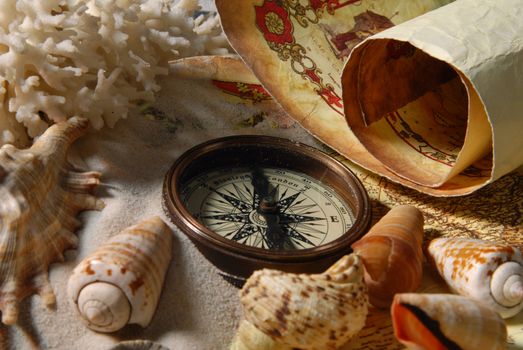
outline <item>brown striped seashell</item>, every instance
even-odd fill
[[[414,291],[420,286],[422,275],[423,251],[422,253],[423,230],[424,221],[422,213],[416,207],[404,205],[393,208],[377,223],[373,226],[369,232],[358,241],[352,244],[353,251],[362,259],[365,269],[364,279],[369,291],[369,300],[374,306],[384,308],[390,306],[394,294]]]
[[[504,318],[513,317],[523,309],[523,257],[520,250],[512,246],[475,239],[459,238],[438,238],[431,241],[427,249],[431,259],[440,274],[449,286],[453,292],[469,297],[496,310]]]
[[[295,274],[266,269],[257,271],[249,278],[240,293],[245,319],[241,323],[231,349],[290,349],[294,348],[307,349],[337,349],[363,328],[368,310],[368,303],[366,289],[363,279],[363,268],[359,258],[353,254],[344,257],[322,274]]]
[[[507,330],[503,319],[493,310],[469,298],[451,294],[426,294],[406,293],[395,295],[391,309],[394,331],[398,340],[410,349],[425,350],[459,349],[464,350],[498,350],[505,349],[507,338]]]
[[[74,270],[68,282],[68,293],[73,303],[74,307],[88,327],[98,332],[113,332],[119,330],[129,323],[134,323],[146,327],[152,320],[161,292],[164,279],[171,257],[172,231],[159,217],[152,217],[126,229],[112,238],[83,260]]]
[[[87,131],[88,123],[85,119],[73,118],[68,121],[51,126],[29,149],[18,149],[11,145],[5,145],[0,148],[0,306],[3,324],[13,324],[17,321],[19,304],[21,300],[35,293],[39,294],[45,305],[55,304],[55,296],[48,279],[48,268],[51,263],[64,260],[63,252],[77,245],[77,238],[73,233],[81,223],[75,218],[79,211],[104,208],[103,202],[88,194],[99,184],[100,173],[94,172],[81,173],[73,171],[67,160],[67,153],[70,145]]]

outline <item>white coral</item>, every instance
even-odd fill
[[[38,136],[49,126],[44,117],[56,122],[78,115],[89,119],[93,127],[98,129],[105,125],[112,127],[119,119],[126,117],[130,106],[139,101],[153,101],[154,93],[160,89],[154,78],[168,73],[168,61],[180,57],[207,54],[224,54],[228,52],[228,45],[215,16],[192,18],[199,7],[198,0],[123,0],[0,0],[0,104],[0,145],[7,142],[15,142],[20,133],[13,119],[25,126],[30,137]]]

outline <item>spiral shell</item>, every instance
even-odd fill
[[[438,238],[431,241],[428,247],[428,252],[439,273],[454,292],[471,298],[493,308],[505,319],[516,315],[523,309],[523,258],[521,253],[517,248],[507,245],[474,239],[458,238]]]
[[[365,269],[364,279],[369,291],[370,302],[375,306],[384,308],[390,306],[394,294],[415,291],[421,284],[423,255],[422,251],[423,231],[424,222],[422,214],[416,207],[404,205],[392,209],[361,239],[352,245],[353,251],[362,259]]]
[[[74,270],[68,282],[68,293],[77,311],[89,328],[101,332],[113,332],[120,329],[128,323],[135,323],[145,327],[149,324],[154,314],[160,295],[165,275],[171,256],[172,233],[168,226],[158,217],[153,217],[126,229],[111,239],[83,260]]]
[[[471,299],[462,296],[449,294],[424,294],[407,293],[403,294],[397,294],[394,298],[391,309],[394,331],[398,340],[409,348],[418,350],[423,349],[429,350],[438,349],[487,350],[496,350],[505,348],[507,337],[507,330],[503,319],[493,310]]]
[[[103,202],[88,194],[99,184],[100,173],[95,172],[75,173],[67,162],[67,152],[71,144],[86,132],[89,123],[85,119],[73,118],[67,122],[59,123],[52,126],[28,149],[18,149],[11,145],[5,145],[0,148],[0,306],[3,324],[14,324],[18,316],[18,308],[20,301],[36,292],[40,295],[45,305],[55,304],[55,296],[48,279],[48,268],[51,263],[64,260],[63,252],[77,245],[77,238],[73,233],[80,224],[75,216],[82,210],[103,209]]]
[[[286,273],[267,269],[256,271],[247,281],[240,294],[245,316],[241,324],[231,349],[334,349],[342,345],[363,328],[368,310],[368,304],[366,288],[363,282],[363,268],[359,258],[352,254],[342,258],[324,273],[314,275]]]

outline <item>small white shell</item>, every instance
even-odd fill
[[[440,274],[452,290],[457,293],[469,297],[493,308],[505,319],[516,315],[523,309],[523,257],[520,251],[516,248],[506,245],[474,239],[456,238],[437,238],[430,242],[428,252]]]
[[[89,328],[101,332],[112,332],[118,330],[128,323],[135,323],[145,327],[149,324],[154,314],[159,298],[164,278],[171,256],[172,233],[168,226],[158,217],[153,217],[127,229],[115,236],[83,260],[74,270],[68,284],[68,293],[73,302],[76,309]]]
[[[367,292],[363,279],[363,266],[358,256],[352,254],[342,258],[328,270],[322,274],[309,275],[305,274],[295,274],[266,269],[255,272],[247,281],[241,292],[241,299],[246,321],[242,323],[231,349],[286,349],[290,348],[311,349],[334,349],[342,345],[363,328],[368,310],[368,299]]]
[[[78,311],[92,328],[106,332],[111,332],[116,331],[124,327],[129,321],[131,314],[131,308],[128,298],[120,288],[113,284],[105,282],[94,282],[85,286],[79,294],[77,302]]]

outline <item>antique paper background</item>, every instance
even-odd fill
[[[427,0],[413,1],[347,0],[280,1],[266,0],[236,1],[216,0],[224,29],[233,47],[241,56],[266,88],[290,115],[315,136],[357,164],[396,182],[423,192],[438,196],[455,196],[471,193],[491,181],[491,157],[477,162],[471,167],[466,166],[490,151],[489,138],[483,136],[490,127],[487,122],[481,122],[476,118],[471,122],[464,119],[463,134],[456,137],[466,139],[466,151],[449,153],[427,144],[407,125],[401,121],[400,112],[415,115],[431,113],[435,109],[422,105],[414,105],[390,114],[398,127],[394,132],[407,135],[397,139],[393,146],[404,146],[404,150],[415,147],[427,149],[421,152],[411,152],[414,156],[421,155],[410,163],[395,169],[374,157],[357,139],[346,123],[343,111],[356,106],[342,96],[341,91],[340,67],[350,50],[367,38],[377,33],[402,27],[402,22],[452,2]],[[418,177],[416,181],[407,179],[414,163],[419,161],[420,167],[435,168],[444,173],[428,184],[422,182],[428,173]],[[448,28],[459,28],[458,19],[468,16],[471,31],[476,30],[470,15],[464,10],[458,15],[441,17],[442,27],[448,18],[454,21]],[[500,159],[499,174],[503,174],[517,166],[519,157],[515,155],[512,159]],[[515,34],[505,22],[506,29],[500,28],[494,36],[499,35],[500,40],[508,33]],[[507,69],[507,77],[518,67],[517,60],[512,60],[512,69]],[[469,88],[470,102],[476,102],[480,99]],[[512,118],[516,123],[514,129],[520,129],[517,116],[513,115],[502,118]],[[500,144],[507,145],[506,139],[515,138],[498,136]],[[391,163],[399,161],[402,155],[401,150]],[[485,47],[482,43],[470,44],[474,47]],[[508,61],[500,65],[502,74]],[[519,148],[513,146],[513,151],[519,156]],[[411,139],[416,142],[405,143],[401,140]],[[471,104],[471,109],[482,110],[480,103],[480,109]],[[462,45],[455,48],[460,55]],[[511,88],[509,92],[515,93],[519,89]],[[513,106],[519,103],[512,97]],[[503,124],[498,135],[505,131]],[[435,95],[432,102],[439,104]],[[467,79],[460,77],[468,87]],[[459,39],[459,32],[452,32]],[[513,78],[516,85],[520,78]],[[513,8],[510,4],[504,7]]]
[[[481,184],[489,183],[523,164],[523,78],[519,72],[523,63],[522,24],[520,18],[523,13],[523,0],[480,1],[459,0],[370,37],[353,51],[345,66],[342,78],[347,119],[352,130],[369,151],[397,173],[413,181],[430,186],[438,186],[459,173],[454,179],[465,184],[473,177]],[[453,81],[448,82],[441,81],[446,72],[454,75]],[[366,127],[359,126],[362,119],[372,119],[373,123]],[[425,87],[432,74],[440,81]],[[387,136],[382,133],[395,128],[396,135]],[[462,111],[451,107],[451,103],[460,103]],[[465,130],[467,135],[451,135]],[[453,89],[447,88],[454,81]]]

